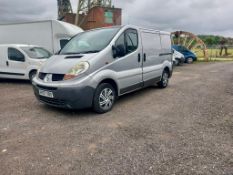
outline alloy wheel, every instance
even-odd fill
[[[106,88],[102,90],[99,97],[99,104],[100,108],[104,110],[107,110],[111,109],[114,102],[114,93],[110,88]]]

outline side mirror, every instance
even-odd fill
[[[113,58],[121,57],[125,56],[126,52],[126,50],[123,44],[119,44],[121,45],[113,46],[112,45]]]

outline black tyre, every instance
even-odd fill
[[[33,78],[36,76],[37,72],[35,69],[33,72],[32,70],[29,74],[29,79],[32,83]]]
[[[93,104],[93,110],[98,113],[101,114],[111,111],[111,109],[112,109],[116,99],[116,91],[113,87],[113,86],[107,83],[101,83],[97,88],[94,95]]]
[[[188,59],[187,57],[187,62],[188,64],[192,64],[193,62],[193,58],[189,57]]]
[[[184,62],[180,60],[178,65],[181,66],[185,63]]]
[[[169,80],[169,72],[166,70],[164,70],[162,76],[161,80],[158,84],[159,87],[162,88],[166,88],[168,86]]]

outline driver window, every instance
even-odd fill
[[[129,29],[127,30],[122,34],[121,35],[116,42],[115,45],[118,50],[120,50],[122,51],[120,52],[124,54],[121,54],[121,58],[122,57],[137,50],[138,46],[138,38],[137,31],[133,29]]]
[[[126,36],[125,34],[126,38],[126,47],[127,53],[131,53],[135,51],[138,47],[138,40],[137,31],[132,29],[131,29],[127,31],[126,32]]]
[[[23,54],[18,50],[14,48],[8,48],[8,56],[9,60],[21,62],[24,62],[25,60],[25,58]]]
[[[122,57],[126,55],[125,39],[125,34],[124,33],[122,34],[121,35],[118,39],[115,44],[116,48],[121,51],[121,55],[118,56]]]
[[[124,33],[122,34],[121,35],[116,42],[116,46],[121,46],[125,47],[125,40]]]

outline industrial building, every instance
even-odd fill
[[[120,8],[116,8],[112,5],[112,1],[110,0],[80,0],[78,4],[78,8],[77,13],[73,13],[73,12],[70,1],[68,0],[58,0],[58,16],[59,20],[80,26],[82,29],[87,30],[95,28],[104,27],[110,26],[121,25],[122,21],[122,11]]]

